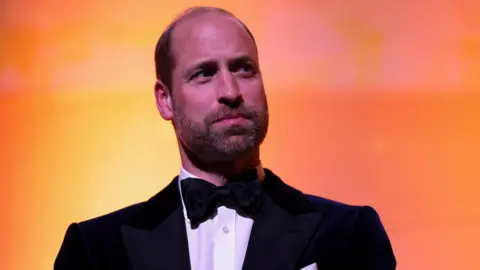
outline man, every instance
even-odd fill
[[[178,143],[182,166],[179,174],[169,185],[148,201],[91,220],[73,224],[69,227],[55,263],[55,270],[74,269],[149,269],[219,269],[223,270],[256,269],[395,269],[396,263],[388,237],[376,212],[370,207],[351,206],[305,194],[287,185],[271,171],[262,167],[259,148],[267,133],[269,115],[255,41],[248,28],[229,12],[216,8],[199,7],[188,10],[173,22],[161,36],[155,52],[157,79],[155,86],[156,103],[162,117],[173,124]]]

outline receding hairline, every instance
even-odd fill
[[[237,17],[231,12],[221,8],[208,6],[198,6],[192,7],[187,9],[178,15],[172,22],[169,27],[171,32],[172,36],[174,36],[174,29],[176,29],[180,23],[197,18],[204,15],[209,13],[218,14],[224,15],[232,19],[240,25],[247,33],[255,43],[253,35],[245,24]]]
[[[191,18],[208,13],[216,13],[223,14],[234,17],[236,18],[234,14],[231,12],[221,8],[216,7],[204,6],[197,6],[186,9],[182,12],[176,16],[176,18],[171,22],[173,23],[177,23],[182,20],[184,19]]]
[[[216,7],[204,6],[197,6],[189,8],[188,8],[178,15],[177,15],[175,19],[171,22],[170,27],[174,27],[173,28],[181,22],[188,19],[192,19],[196,17],[198,17],[205,14],[212,13],[222,14],[232,18],[239,22],[241,25],[245,25],[240,20],[240,19],[236,17],[233,13],[224,9]]]
[[[185,21],[190,20],[209,13],[213,13],[222,14],[232,19],[244,29],[253,42],[255,48],[257,51],[257,47],[255,39],[249,28],[238,18],[231,12],[221,8],[208,6],[195,6],[185,10],[174,18],[161,35],[155,47],[155,57],[156,75],[157,79],[166,82],[167,87],[171,89],[171,71],[175,66],[175,57],[173,56],[172,47],[174,33],[179,24]]]

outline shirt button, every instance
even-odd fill
[[[226,234],[230,233],[229,232],[229,228],[227,226],[223,226],[222,231]]]

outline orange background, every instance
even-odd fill
[[[173,130],[157,115],[153,94],[154,71],[153,58],[154,45],[167,23],[184,8],[197,4],[217,5],[231,10],[249,25],[259,44],[261,62],[271,109],[271,129],[263,148],[263,162],[290,184],[307,192],[353,204],[369,204],[378,210],[391,239],[400,269],[480,269],[478,246],[480,239],[480,92],[480,4],[474,1],[377,1],[369,0],[329,1],[287,0],[241,1],[112,1],[7,0],[1,2],[0,13],[0,213],[1,269],[51,269],[67,227],[72,222],[91,218],[149,198],[170,181],[180,168]]]

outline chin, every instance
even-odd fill
[[[248,140],[248,139],[243,136],[233,136],[226,140],[224,144],[217,148],[222,152],[229,154],[227,153],[235,153],[240,155],[243,154],[248,153],[254,149],[255,145]]]

